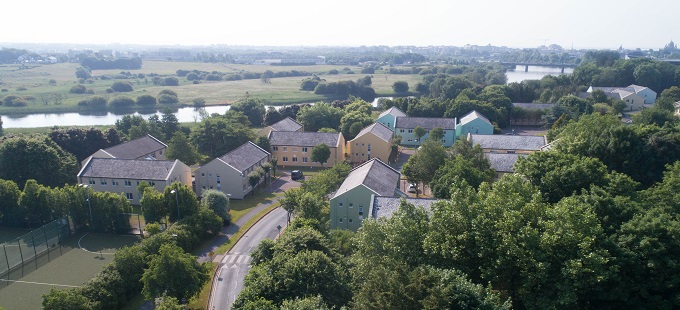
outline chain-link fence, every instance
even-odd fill
[[[50,257],[50,252],[60,250],[58,247],[64,239],[72,233],[70,222],[68,217],[64,217],[53,221],[12,240],[0,245],[0,276],[5,276],[12,270],[25,264],[35,261],[40,257],[45,256]]]

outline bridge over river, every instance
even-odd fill
[[[529,72],[529,66],[546,67],[559,68],[561,69],[561,73],[564,73],[565,68],[574,68],[578,65],[574,64],[562,63],[563,64],[545,63],[539,63],[519,62],[501,62],[501,64],[505,65],[505,66],[513,68],[517,66],[524,66],[525,68],[524,72]]]

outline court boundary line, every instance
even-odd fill
[[[80,238],[78,241],[78,246],[80,249],[89,253],[95,254],[108,255],[115,255],[115,253],[101,252],[96,252],[88,250],[80,245],[83,238],[89,234],[89,233],[90,232],[86,233],[82,236]]]
[[[62,284],[56,284],[48,283],[36,282],[28,281],[14,280],[0,279],[0,281],[5,282],[17,283],[32,284],[44,285],[55,286],[65,287],[74,288],[81,287],[79,286],[70,285]]]

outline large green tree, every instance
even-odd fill
[[[199,154],[197,148],[193,145],[191,143],[187,137],[183,132],[176,131],[168,143],[168,148],[166,152],[166,157],[171,160],[177,159],[188,165],[193,165],[197,163],[201,162],[202,158],[201,154]]]
[[[0,143],[0,179],[11,180],[22,186],[30,179],[34,179],[40,184],[47,186],[61,186],[67,183],[75,183],[79,165],[73,155],[65,151],[50,139],[46,137],[17,137],[9,138]]]
[[[249,98],[239,100],[231,105],[230,108],[231,110],[241,112],[246,116],[247,116],[249,121],[252,126],[258,127],[262,126],[264,118],[266,112],[264,104],[258,99],[253,98],[249,97]]]
[[[323,144],[316,145],[312,150],[311,155],[311,159],[313,162],[317,162],[321,164],[322,166],[327,162],[330,157],[331,153],[330,149],[328,145],[321,143]]]
[[[204,119],[193,128],[189,139],[197,146],[199,152],[209,158],[215,158],[223,155],[247,142],[252,140],[254,135],[248,126],[243,124],[240,119],[243,115],[239,113],[224,116],[214,115]]]
[[[166,244],[160,247],[157,255],[152,256],[151,260],[141,279],[144,284],[142,292],[147,299],[153,299],[164,295],[174,297],[178,299],[189,299],[200,291],[203,285],[209,278],[206,268],[198,263],[195,257],[185,252],[176,245]]]
[[[327,103],[319,102],[311,106],[304,107],[298,112],[297,121],[305,127],[305,131],[315,132],[322,128],[330,128],[337,129],[340,125],[341,119],[345,113],[342,109],[333,107]]]

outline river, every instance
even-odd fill
[[[561,68],[554,67],[536,66],[529,66],[528,72],[525,72],[525,66],[521,65],[517,65],[515,69],[506,71],[507,83],[517,82],[518,83],[524,80],[539,80],[547,75],[551,75],[555,76],[563,74],[569,74],[573,73],[574,68],[565,68],[563,73],[561,72]]]

